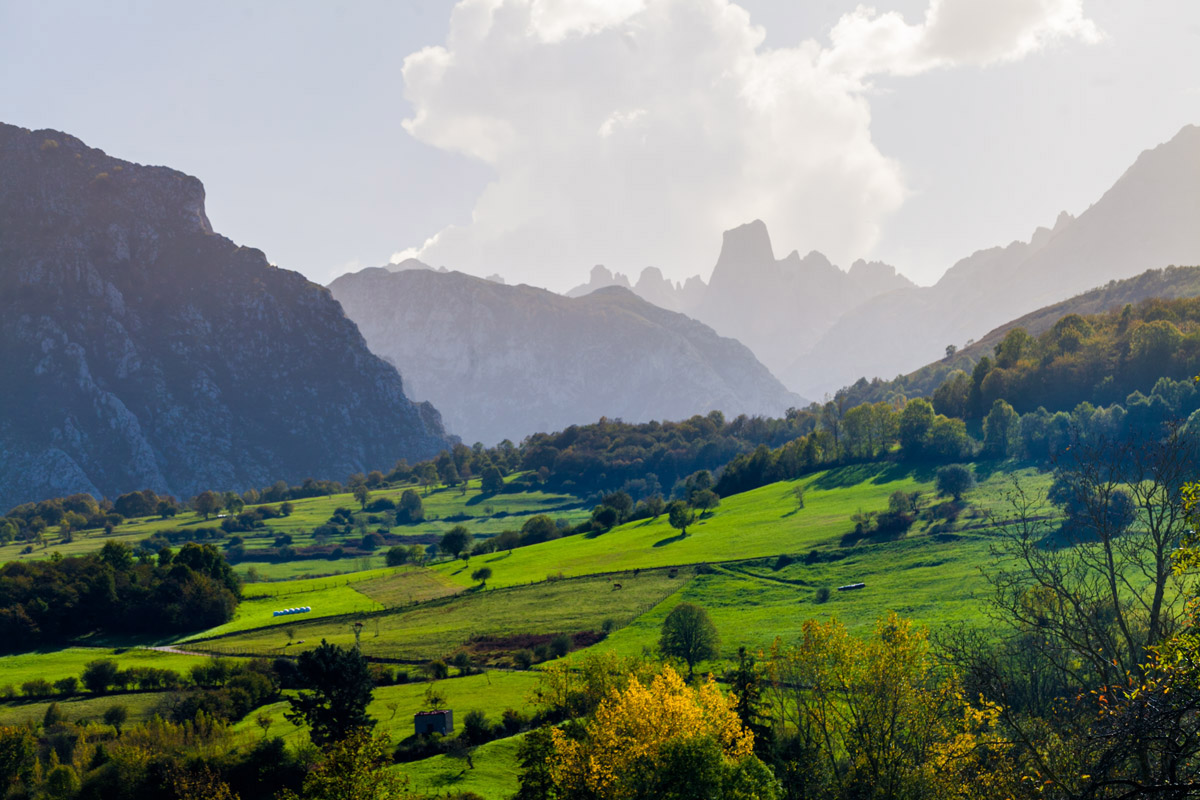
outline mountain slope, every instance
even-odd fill
[[[43,496],[83,492],[109,496],[146,487],[183,496],[208,488],[233,489],[307,477],[342,478],[352,472],[434,453],[448,441],[436,410],[407,400],[397,371],[373,355],[326,290],[289,271],[273,268],[260,251],[238,246],[213,232],[204,212],[204,188],[197,179],[163,167],[142,166],[112,158],[64,133],[0,125],[0,369],[6,385],[0,396],[0,509]]]
[[[970,374],[977,363],[984,357],[995,358],[995,348],[1010,330],[1020,327],[1035,338],[1049,331],[1060,319],[1073,314],[1087,316],[1110,312],[1154,298],[1167,300],[1200,296],[1200,267],[1191,266],[1149,270],[1132,278],[1110,282],[1104,286],[1036,310],[996,327],[969,346],[959,349],[952,357],[940,359],[892,380],[861,381],[838,392],[845,395],[850,405],[887,399],[897,393],[910,397],[931,396],[951,371],[962,370]]]
[[[1115,279],[1127,278],[1149,269],[1200,261],[1200,127],[1187,126],[1170,141],[1142,154],[1104,196],[1077,218],[1061,214],[1053,230],[1040,228],[1028,243],[1016,242],[1006,247],[981,251],[957,263],[934,287],[909,289],[876,297],[842,316],[809,351],[779,373],[787,385],[807,393],[821,393],[849,383],[861,376],[891,376],[912,370],[939,357],[949,343],[958,345],[1029,311]]]
[[[432,401],[445,415],[449,426],[468,441],[495,442],[505,438],[519,440],[532,432],[556,430],[606,416],[631,422],[683,418],[717,409],[729,414],[779,414],[803,400],[786,391],[741,343],[720,337],[704,324],[655,306],[616,286],[575,299],[527,286],[508,286],[457,273],[372,268],[340,277],[329,288],[359,327],[373,350],[396,364],[406,376],[412,395]]]

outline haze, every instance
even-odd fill
[[[1200,118],[1200,74],[1192,63],[1200,35],[1200,9],[1194,3],[1036,2],[993,4],[954,0],[880,3],[872,13],[850,3],[718,2],[561,4],[467,1],[394,4],[212,3],[198,17],[192,8],[145,3],[38,3],[0,6],[0,107],[12,124],[65,129],[119,157],[174,166],[204,179],[213,226],[235,239],[264,249],[271,261],[325,283],[348,271],[414,254],[435,265],[563,290],[582,282],[593,263],[634,274],[651,264],[675,280],[711,271],[725,229],[759,217],[769,225],[777,252],[820,250],[843,268],[858,257],[887,261],[918,283],[929,284],[957,259],[975,250],[1023,238],[1065,209],[1077,214],[1104,191],[1139,152]]]

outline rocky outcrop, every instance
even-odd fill
[[[533,432],[558,430],[605,416],[632,422],[683,418],[716,410],[735,414],[778,414],[805,401],[786,391],[746,347],[685,316],[656,307],[621,287],[607,287],[576,299],[527,286],[508,286],[462,274],[414,270],[395,272],[376,267],[337,278],[329,288],[361,330],[371,348],[400,367],[412,396],[432,401],[445,414],[448,426],[467,441],[491,444],[505,438],[516,441]]]
[[[199,180],[170,169],[123,162],[56,130],[32,131],[0,124],[0,369],[5,386],[0,395],[0,509],[42,497],[80,491],[108,497],[144,487],[185,497],[205,488],[237,489],[309,477],[344,479],[349,473],[433,454],[448,441],[433,407],[408,401],[397,371],[373,354],[328,292],[297,273],[272,267],[261,251],[239,246],[213,232],[204,210],[204,189]]]

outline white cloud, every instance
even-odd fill
[[[471,224],[446,228],[406,254],[471,272],[500,272],[517,280],[564,288],[595,262],[628,272],[652,263],[675,277],[706,271],[714,260],[722,231],[757,217],[767,222],[778,251],[819,249],[843,265],[872,246],[884,221],[906,196],[902,169],[880,152],[871,139],[867,83],[872,74],[904,75],[960,64],[984,65],[1021,57],[1059,38],[1094,40],[1100,35],[1075,0],[933,0],[922,23],[909,25],[901,16],[860,7],[833,26],[828,47],[809,39],[791,48],[767,49],[745,10],[724,0],[464,0],[454,8],[447,43],[409,55],[404,66],[405,93],[415,109],[405,128],[420,141],[475,158],[493,167],[496,176],[477,200]]]

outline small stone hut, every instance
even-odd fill
[[[450,734],[454,731],[453,720],[453,711],[448,710],[433,710],[417,712],[414,717],[414,726],[416,735],[435,733],[445,736]]]

